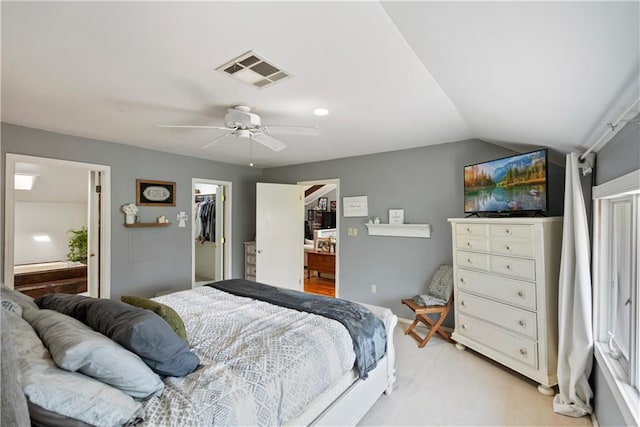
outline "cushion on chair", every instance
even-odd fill
[[[453,269],[451,265],[440,265],[427,289],[426,294],[417,295],[413,297],[413,301],[420,306],[441,305],[446,305],[451,296],[453,289]]]

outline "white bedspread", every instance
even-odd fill
[[[200,357],[203,365],[195,372],[183,378],[166,378],[163,396],[152,398],[145,402],[145,424],[150,426],[259,425],[281,425],[297,417],[313,399],[321,394],[353,367],[355,358],[352,341],[346,329],[338,322],[319,316],[279,307],[247,298],[238,297],[207,287],[203,287],[154,298],[159,302],[169,305],[179,313],[185,323],[191,347]]]

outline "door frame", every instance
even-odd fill
[[[303,181],[298,181],[297,184],[302,186],[317,185],[336,184],[336,230],[338,237],[338,244],[336,245],[335,256],[335,298],[339,298],[339,288],[340,290],[339,281],[340,251],[342,239],[340,231],[340,217],[339,213],[341,204],[340,201],[340,178],[336,178],[332,179],[327,179]],[[302,227],[304,227],[304,218],[302,218]]]
[[[5,232],[4,245],[4,284],[13,289],[14,279],[15,217],[15,193],[14,185],[15,163],[20,162],[34,162],[74,168],[80,168],[90,171],[98,171],[102,173],[100,219],[100,248],[98,260],[100,266],[99,271],[100,286],[99,291],[100,298],[110,299],[111,247],[110,243],[111,227],[111,193],[110,166],[104,165],[18,154],[6,153],[5,166],[5,189],[4,228]],[[97,214],[88,206],[87,211]],[[87,173],[87,183],[91,182],[90,177]]]
[[[195,193],[196,184],[205,184],[216,185],[223,188],[225,197],[223,212],[223,231],[224,243],[222,244],[223,250],[223,280],[231,278],[231,271],[232,259],[231,260],[232,249],[232,182],[228,181],[215,180],[202,178],[192,178],[190,198],[190,205],[193,209],[193,201]],[[191,287],[196,289],[195,270],[195,246],[194,242],[195,222],[193,219],[193,212],[191,212],[191,232],[190,236],[191,250]]]

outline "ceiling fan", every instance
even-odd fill
[[[170,125],[158,125],[158,127],[167,128],[184,128],[217,129],[230,131],[214,139],[203,146],[202,149],[207,148],[216,144],[226,137],[233,136],[240,138],[246,138],[257,142],[276,152],[282,150],[287,147],[283,142],[271,136],[270,134],[283,134],[316,136],[320,135],[320,128],[313,126],[285,126],[263,125],[262,126],[260,116],[252,112],[250,107],[242,105],[238,105],[228,109],[224,119],[224,126]]]

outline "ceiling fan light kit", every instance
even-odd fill
[[[170,128],[180,128],[217,129],[229,131],[229,132],[214,139],[200,148],[208,148],[215,145],[223,139],[231,135],[240,138],[247,138],[257,142],[272,150],[277,152],[286,148],[286,144],[270,135],[271,133],[280,134],[301,135],[316,136],[320,135],[320,128],[313,126],[278,126],[262,125],[260,116],[252,112],[250,107],[242,105],[237,105],[228,109],[224,119],[225,126],[160,125],[157,127]]]

